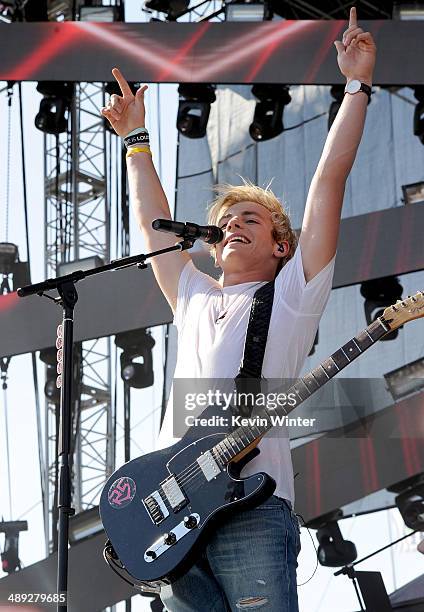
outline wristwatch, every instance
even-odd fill
[[[346,86],[344,92],[352,95],[357,93],[361,91],[365,93],[368,97],[368,101],[370,101],[372,92],[371,87],[364,83],[363,83],[356,79],[352,79]]]

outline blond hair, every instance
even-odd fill
[[[208,224],[213,225],[217,225],[223,213],[233,205],[240,202],[249,201],[257,203],[263,206],[271,213],[271,220],[273,225],[272,238],[278,243],[284,241],[288,241],[289,249],[287,255],[280,259],[277,272],[292,258],[297,246],[297,237],[291,226],[289,217],[280,201],[270,188],[270,184],[263,188],[257,186],[243,178],[244,185],[239,185],[221,184],[214,187],[217,196],[210,205],[208,211]],[[215,248],[213,245],[210,250],[212,256],[215,256]]]

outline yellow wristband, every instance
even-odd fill
[[[130,157],[136,153],[147,153],[151,155],[152,155],[150,148],[151,147],[145,146],[141,147],[133,147],[128,150],[126,154],[126,158]]]

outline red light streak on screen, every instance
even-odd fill
[[[218,73],[222,74],[225,70],[257,58],[258,53],[266,52],[269,47],[275,47],[283,42],[287,42],[289,38],[299,35],[313,26],[315,22],[310,21],[290,22],[289,25],[283,22],[271,26],[267,35],[262,28],[237,38],[234,42],[220,50],[220,55],[216,57],[210,65],[196,71],[197,78],[202,81],[213,80],[215,74]],[[245,82],[249,82],[246,77]]]
[[[208,22],[202,22],[195,33],[185,44],[178,52],[175,57],[170,66],[163,69],[159,74],[157,78],[159,82],[164,80],[170,76],[175,66],[179,64],[184,60],[188,53],[198,41],[202,38],[206,31],[209,27],[210,23]]]
[[[11,292],[13,293],[5,294],[0,296],[0,312],[4,312],[13,308],[17,303],[19,299],[17,293],[15,292]]]
[[[24,59],[20,65],[16,66],[13,70],[13,76],[14,80],[24,80],[30,78],[33,72],[45,64],[53,57],[63,52],[65,48],[75,41],[75,38],[79,35],[79,31],[73,22],[68,22],[61,25],[60,30],[55,36],[49,36],[34,52]]]
[[[322,42],[321,46],[314,55],[314,59],[306,75],[305,80],[306,83],[313,81],[319,69],[323,63],[326,57],[330,52],[334,53],[335,62],[337,57],[337,52],[333,42],[337,39],[343,28],[347,28],[349,24],[340,24],[340,22],[335,22]]]
[[[125,32],[117,34],[100,24],[87,22],[79,22],[74,24],[91,37],[97,38],[108,45],[123,52],[128,56],[137,60],[143,65],[163,71],[166,70],[178,80],[186,81],[190,81],[190,71],[181,66],[176,65],[162,52],[156,46],[153,39],[145,39],[143,45],[141,39],[137,42],[125,38]],[[170,53],[171,49],[166,51]]]
[[[306,450],[306,461],[307,483],[307,505],[309,514],[314,517],[322,515],[321,504],[321,479],[320,456],[320,445],[319,440],[314,440],[307,445]]]
[[[363,485],[365,493],[370,493],[379,489],[375,451],[372,438],[367,437],[365,438],[360,438],[359,443],[360,458],[362,478]]]
[[[416,439],[412,438],[409,432],[411,431],[411,426],[409,422],[408,414],[408,410],[403,410],[401,405],[397,404],[396,403],[395,408],[397,414],[401,440],[403,455],[406,472],[408,477],[419,473],[422,469],[416,446]]]
[[[278,24],[278,30],[281,35],[274,40],[270,41],[265,48],[261,51],[254,64],[251,70],[245,78],[245,82],[252,82],[259,71],[262,67],[272,55],[278,46],[283,43],[287,43],[289,39],[296,35],[297,38],[299,28],[295,26],[299,25],[292,22],[284,22]],[[304,31],[306,23],[303,23],[302,31]]]

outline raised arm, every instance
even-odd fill
[[[346,181],[354,162],[363,131],[368,100],[367,93],[359,92],[355,94],[345,94],[344,99],[330,130],[316,171],[311,183],[306,204],[300,239],[305,278],[308,282],[329,262],[336,252],[342,206]],[[344,33],[342,42],[335,41],[338,57],[338,65],[348,83],[354,79],[371,86],[376,54],[376,49],[371,33],[364,33],[357,23],[356,8],[352,7],[350,13],[349,27]]]
[[[145,152],[138,152],[127,158],[127,167],[131,202],[134,214],[145,240],[146,246],[149,251],[158,250],[175,244],[176,238],[152,229],[151,225],[153,220],[157,218],[172,218],[167,200],[154,166],[151,155]],[[123,96],[112,95],[109,104],[100,111],[109,121],[117,134],[122,137],[126,136],[136,128],[145,127],[145,115],[144,94],[147,86],[140,87],[134,97],[126,80],[118,69],[114,68],[112,72],[120,87]],[[188,252],[173,252],[151,259],[152,265],[156,279],[170,306],[175,312],[179,279],[182,269],[190,258]]]

